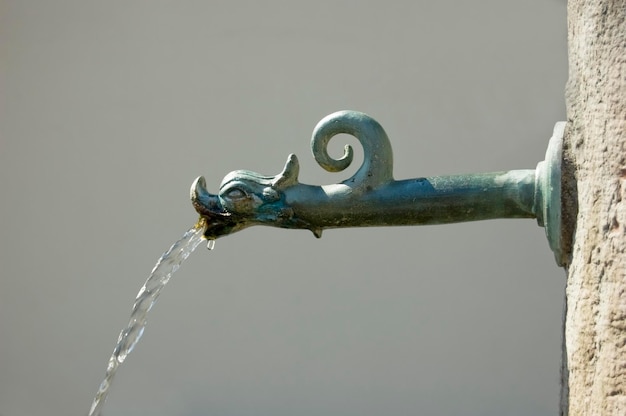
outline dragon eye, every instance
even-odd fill
[[[234,188],[228,191],[227,190],[226,196],[231,199],[239,199],[243,198],[247,196],[245,192],[238,188]]]

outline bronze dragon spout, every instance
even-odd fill
[[[256,225],[268,225],[284,228],[309,230],[320,238],[324,229],[345,227],[440,224],[501,218],[537,218],[540,225],[560,223],[560,212],[553,208],[560,199],[559,176],[555,172],[560,172],[560,140],[552,140],[546,158],[534,169],[464,175],[438,176],[399,180],[393,178],[393,158],[390,142],[382,126],[366,114],[353,111],[339,111],[321,120],[313,131],[311,146],[315,160],[327,171],[338,172],[348,167],[353,160],[353,149],[346,144],[342,158],[334,159],[329,156],[327,149],[330,139],[337,134],[349,134],[357,138],[363,148],[364,161],[354,175],[340,183],[320,186],[298,183],[299,163],[295,155],[289,155],[283,170],[275,176],[266,176],[246,170],[233,171],[224,178],[217,194],[208,193],[204,177],[197,178],[191,188],[191,201],[206,226],[204,236],[211,240]],[[555,238],[557,228],[547,234],[552,246]],[[562,125],[557,124],[554,138],[562,134]]]

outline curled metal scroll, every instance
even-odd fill
[[[372,189],[393,180],[393,157],[391,145],[387,134],[378,122],[366,114],[353,111],[338,111],[324,118],[318,123],[313,132],[311,142],[311,148],[315,159],[321,167],[330,172],[337,172],[345,170],[353,161],[353,148],[349,145],[345,145],[344,154],[340,159],[333,159],[328,153],[328,145],[331,138],[339,134],[348,134],[357,138],[363,147],[364,159],[362,164],[355,174],[343,183],[361,186]]]

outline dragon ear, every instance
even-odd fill
[[[290,154],[284,167],[283,171],[274,178],[271,183],[272,187],[279,189],[284,189],[290,186],[294,185],[298,183],[299,165],[298,159],[295,154]]]

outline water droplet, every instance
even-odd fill
[[[207,244],[207,249],[209,250],[213,250],[215,246],[215,239],[208,239]]]

